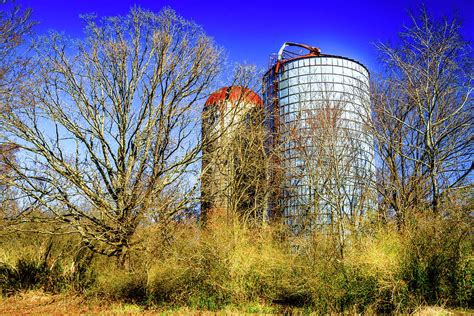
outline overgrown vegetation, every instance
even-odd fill
[[[411,217],[409,225],[401,232],[393,226],[367,222],[363,232],[350,236],[343,259],[336,250],[334,238],[328,235],[319,234],[298,238],[288,238],[284,227],[266,226],[252,227],[241,222],[237,216],[230,218],[214,211],[205,230],[193,222],[179,223],[168,236],[163,236],[159,227],[148,227],[139,232],[144,244],[131,249],[131,263],[128,270],[119,264],[117,258],[94,255],[88,250],[79,257],[92,259],[78,261],[75,252],[79,251],[80,243],[74,250],[70,246],[76,237],[70,239],[35,236],[37,245],[28,244],[31,235],[21,234],[2,242],[0,248],[1,272],[0,276],[2,292],[8,295],[27,289],[41,289],[48,292],[72,291],[83,295],[139,304],[149,307],[187,306],[194,309],[217,310],[232,306],[247,311],[282,311],[288,308],[299,308],[323,313],[348,311],[367,312],[400,312],[413,311],[417,306],[431,304],[469,308],[473,308],[473,266],[471,224],[463,221],[465,209],[446,209],[446,216],[428,215]]]
[[[200,121],[192,116],[220,73],[222,52],[200,28],[167,9],[159,15],[136,8],[126,17],[105,19],[97,23],[89,19],[87,38],[75,51],[75,60],[57,34],[48,39],[37,66],[16,58],[11,49],[18,47],[22,34],[11,33],[19,41],[7,50],[1,66],[0,130],[0,291],[5,298],[29,290],[70,294],[140,305],[140,308],[174,308],[178,306],[204,310],[234,309],[250,312],[285,312],[295,309],[302,312],[333,313],[345,312],[384,313],[412,312],[424,304],[474,309],[474,267],[472,223],[472,96],[472,62],[470,46],[459,38],[457,23],[433,23],[425,13],[407,29],[398,48],[380,47],[387,56],[388,75],[375,86],[372,97],[375,113],[371,128],[377,143],[379,166],[379,205],[361,210],[360,220],[344,222],[339,230],[320,227],[296,236],[276,218],[265,217],[267,197],[272,185],[265,183],[269,158],[249,159],[255,146],[263,156],[265,139],[249,127],[238,136],[249,146],[229,148],[238,153],[246,152],[243,158],[232,152],[239,175],[229,197],[229,209],[209,208],[204,226],[196,209],[196,165],[205,142],[215,141],[219,134],[204,140],[191,140]],[[18,18],[5,21],[25,26],[23,34],[30,31],[29,10]],[[10,87],[6,78],[15,78],[16,68],[24,75]],[[30,74],[34,65],[43,71]],[[250,195],[256,203],[247,203]]]

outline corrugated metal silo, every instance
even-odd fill
[[[356,220],[374,203],[371,195],[374,176],[374,151],[373,138],[367,127],[367,123],[370,118],[369,72],[365,66],[354,60],[345,57],[321,54],[319,49],[306,45],[291,43],[285,43],[271,63],[270,68],[264,77],[264,96],[266,123],[274,135],[269,145],[279,153],[278,164],[280,168],[273,171],[273,176],[280,187],[279,194],[274,197],[269,210],[284,217],[285,222],[298,232],[307,228],[313,229],[317,225]],[[304,53],[295,52],[295,47],[307,51]]]

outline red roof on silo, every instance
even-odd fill
[[[243,101],[247,103],[263,106],[263,101],[258,94],[251,90],[240,86],[230,86],[228,87],[224,87],[216,91],[210,95],[205,104],[205,106],[219,104],[225,101]]]

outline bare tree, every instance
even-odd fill
[[[11,102],[14,92],[21,80],[25,76],[27,59],[18,54],[17,49],[23,42],[26,35],[29,34],[34,23],[30,19],[31,13],[31,9],[23,10],[18,6],[14,6],[8,1],[2,0],[0,3],[0,109],[2,109],[7,102]]]
[[[16,6],[10,1],[1,0],[0,3],[0,112],[8,106],[18,106],[18,96],[25,88],[24,82],[28,74],[28,58],[23,54],[18,54],[18,48],[23,42],[25,37],[29,34],[34,23],[30,20],[31,10],[22,10],[20,6]],[[17,150],[17,146],[13,143],[4,142],[0,140],[0,211],[3,213],[11,212],[15,205],[11,200],[11,187],[7,184],[7,180],[10,174],[10,169],[5,161],[15,159],[15,154]]]
[[[472,125],[473,121],[472,94],[472,49],[460,36],[460,24],[455,20],[434,21],[424,9],[419,16],[412,18],[412,25],[406,28],[400,36],[400,44],[396,47],[383,44],[377,45],[380,51],[387,69],[386,77],[374,84],[372,99],[374,106],[374,130],[378,140],[378,149],[382,164],[380,174],[381,190],[387,209],[394,212],[402,225],[405,210],[413,209],[421,203],[428,203],[434,212],[439,211],[440,199],[452,189],[468,184],[473,167],[472,156]]]
[[[167,219],[186,207],[186,198],[169,208],[170,188],[181,183],[198,158],[202,145],[195,130],[199,120],[196,115],[199,102],[208,92],[214,79],[219,73],[222,61],[221,49],[195,24],[182,18],[168,8],[157,14],[137,8],[125,16],[109,17],[96,21],[94,17],[86,17],[86,38],[74,43],[55,33],[37,46],[37,74],[34,79],[34,91],[22,100],[31,107],[17,109],[10,107],[2,114],[7,132],[3,138],[18,144],[21,155],[20,163],[9,162],[15,176],[12,182],[22,193],[24,212],[37,209],[79,233],[92,250],[110,256],[117,256],[124,262],[135,231],[139,225],[152,216],[160,220]],[[163,194],[165,203],[156,202]]]
[[[231,203],[231,207],[236,213],[241,214],[246,222],[252,222],[261,223],[266,220],[266,205],[268,198],[269,187],[267,181],[268,157],[265,151],[264,142],[266,138],[266,131],[263,124],[263,111],[262,107],[254,107],[247,117],[232,141],[232,145],[229,149],[229,154],[233,159],[232,177],[233,181],[230,184],[231,188],[229,196]]]
[[[234,75],[233,83],[216,103],[207,105],[203,114],[203,137],[208,138],[210,134],[214,139],[205,149],[203,153],[202,184],[202,221],[206,221],[206,213],[212,210],[219,210],[228,213],[228,218],[239,218],[233,215],[239,214],[244,223],[261,222],[265,217],[266,203],[268,191],[267,184],[267,162],[264,143],[266,137],[263,116],[263,102],[253,89],[256,85],[255,79],[259,77],[252,66],[239,66]]]
[[[320,84],[319,92],[310,93],[309,101],[302,101],[304,110],[288,126],[287,142],[283,146],[290,149],[285,156],[293,159],[287,160],[284,169],[293,177],[293,183],[289,183],[284,193],[300,208],[297,218],[300,222],[295,224],[308,231],[326,231],[335,238],[339,253],[343,256],[346,237],[353,229],[358,227],[364,215],[373,208],[375,203],[373,185],[374,170],[373,159],[373,139],[368,129],[366,115],[369,107],[367,94],[353,105],[353,98],[362,96],[363,89],[347,88],[340,92],[335,92],[334,84]],[[358,110],[358,114],[350,113]]]
[[[230,133],[229,130],[218,142],[220,147],[212,152],[212,159],[208,162],[215,165],[220,179],[225,178],[221,186],[215,194],[225,201],[224,204],[227,212],[240,215],[244,222],[248,223],[257,221],[262,222],[265,218],[266,200],[266,196],[268,192],[266,176],[267,164],[268,164],[264,147],[265,131],[263,124],[263,110],[261,106],[255,105],[251,105],[252,108],[248,109],[235,126]]]

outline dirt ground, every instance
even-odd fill
[[[0,315],[65,315],[63,314],[72,315],[85,314],[89,315],[94,314],[106,315],[125,314],[147,314],[151,315],[162,314],[162,312],[156,311],[146,311],[140,306],[132,304],[121,304],[97,300],[87,300],[83,297],[67,295],[52,295],[37,291],[31,291],[26,293],[22,293],[6,298],[0,298]]]
[[[194,310],[185,307],[174,309],[145,310],[143,306],[133,304],[119,303],[96,299],[85,299],[84,297],[61,294],[54,295],[45,293],[40,291],[31,291],[22,293],[7,297],[0,296],[0,315],[99,315],[225,315],[239,315],[243,313],[232,311],[223,311],[218,313]]]
[[[200,311],[185,308],[181,308],[174,310],[146,310],[141,306],[133,304],[119,303],[109,302],[97,299],[88,299],[78,296],[65,295],[61,294],[56,295],[48,294],[38,291],[30,291],[25,293],[20,293],[10,297],[0,297],[0,315],[85,315],[153,315],[234,315],[238,315],[243,313],[229,310],[216,313]],[[420,307],[413,315],[423,316],[434,315],[473,315],[474,311],[450,310],[439,307]]]

